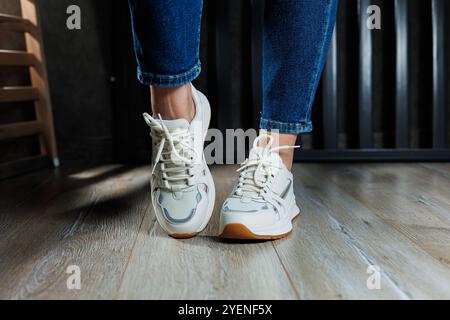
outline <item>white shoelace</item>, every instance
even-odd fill
[[[300,148],[297,146],[286,146],[272,147],[273,143],[273,137],[264,133],[254,140],[253,150],[257,150],[255,159],[247,159],[237,171],[240,173],[238,184],[235,194],[238,196],[248,195],[252,198],[263,198],[266,191],[266,188],[275,177],[274,172],[282,168],[274,163],[270,158],[273,153],[277,153],[281,150]],[[267,139],[268,141],[265,147],[258,147],[258,143],[263,139]]]
[[[193,177],[192,168],[199,156],[194,148],[193,137],[188,128],[178,128],[170,132],[159,114],[159,121],[148,114],[144,113],[143,117],[152,130],[151,137],[156,142],[157,152],[152,170],[152,174],[154,174],[158,165],[160,164],[161,174],[161,179],[166,188],[176,191],[180,191],[193,185],[192,180]]]

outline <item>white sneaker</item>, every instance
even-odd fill
[[[255,141],[249,157],[241,166],[239,179],[230,196],[225,200],[221,212],[220,228],[221,238],[238,239],[270,240],[283,238],[288,236],[292,230],[292,220],[299,216],[300,210],[296,203],[293,188],[293,175],[285,166],[278,154],[278,150],[296,147],[280,147],[272,148],[273,138],[267,135],[260,135]],[[258,147],[259,141],[268,139],[268,144],[264,147]]]
[[[152,158],[153,166],[151,182],[151,193],[153,205],[157,219],[162,228],[171,236],[177,238],[190,238],[199,234],[207,225],[213,212],[215,197],[215,188],[212,176],[206,163],[203,151],[203,147],[210,121],[211,112],[209,103],[205,96],[192,86],[193,97],[196,110],[196,115],[190,124],[186,119],[169,120],[156,119],[146,113],[143,117],[151,129],[151,134],[153,141],[153,153]]]

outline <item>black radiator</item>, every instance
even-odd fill
[[[327,63],[314,105],[313,118],[315,131],[298,138],[302,148],[296,155],[296,161],[425,161],[450,160],[450,124],[449,97],[450,83],[448,22],[449,10],[448,0],[341,0],[337,23]],[[258,126],[261,103],[262,43],[264,0],[205,0],[204,7],[201,56],[204,72],[194,83],[210,97],[213,110],[212,127],[220,129],[254,128]],[[149,108],[147,89],[139,86],[135,79],[135,65],[131,51],[128,17],[124,13],[126,2],[117,1],[114,40],[116,44],[115,60],[116,72],[116,153],[118,160],[128,162],[148,162],[150,146],[145,126],[140,122],[139,113]],[[367,7],[377,5],[381,10],[381,29],[370,30],[365,26],[368,18]]]

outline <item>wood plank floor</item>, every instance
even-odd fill
[[[215,166],[213,172],[218,192],[215,211],[211,223],[199,237],[189,240],[175,240],[167,236],[157,224],[149,198],[149,167],[132,167],[112,165],[89,168],[75,167],[40,172],[0,182],[0,299],[441,299],[450,299],[450,164],[300,164],[295,166],[297,199],[303,214],[295,223],[295,230],[290,238],[274,242],[236,243],[221,242],[217,239],[220,204],[234,184],[236,166]],[[81,290],[67,289],[67,268],[72,265],[79,266],[81,273]],[[380,288],[371,290],[367,286],[370,265],[380,271]]]

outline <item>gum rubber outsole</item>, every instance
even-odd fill
[[[267,235],[257,235],[253,233],[245,226],[241,224],[228,224],[225,228],[221,235],[219,237],[223,239],[248,240],[276,240],[286,238],[292,233],[292,231],[285,234],[273,236]],[[190,239],[195,237],[199,235],[202,231],[194,233],[186,234],[169,234],[170,237],[181,240]],[[300,212],[291,220],[293,221],[298,220],[296,219],[300,216]]]
[[[201,233],[206,230],[207,224],[204,229],[202,231],[193,233],[185,234],[169,234],[169,236],[175,239],[181,240],[194,238],[195,237],[199,235]]]
[[[285,238],[289,236],[291,232],[285,234],[277,235],[257,235],[253,233],[245,226],[241,224],[227,224],[224,230],[220,236],[220,238],[224,239],[245,240],[276,240]]]
[[[222,239],[243,240],[276,240],[286,238],[293,232],[291,231],[285,234],[277,235],[259,235],[255,234],[249,230],[246,226],[242,224],[235,223],[226,225],[222,233],[219,237]],[[291,220],[293,221],[298,218],[300,214],[298,214]]]
[[[169,236],[175,239],[183,240],[184,239],[190,239],[195,237],[199,235],[199,233],[193,233],[189,234],[169,234]]]

